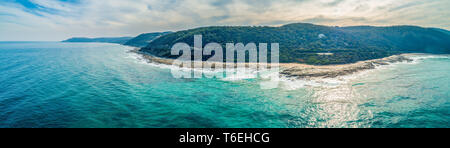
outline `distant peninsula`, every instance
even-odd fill
[[[130,46],[137,47],[141,48],[146,46],[152,41],[162,36],[173,32],[155,32],[153,33],[145,33],[141,34],[136,37],[108,37],[94,38],[78,37],[72,38],[62,41],[63,42],[88,42],[107,43],[112,43]]]
[[[124,44],[131,39],[133,39],[133,37],[112,37],[94,38],[76,37],[75,38],[71,38],[63,41],[61,42],[94,42],[105,43],[109,43]]]

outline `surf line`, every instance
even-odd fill
[[[206,143],[208,146],[211,145],[214,135],[196,135],[194,134],[190,135],[188,131],[186,134],[187,135],[180,135],[180,136],[179,142],[182,143]]]

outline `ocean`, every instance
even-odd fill
[[[438,127],[450,128],[450,55],[413,55],[414,62],[394,64],[348,76],[332,79],[314,80],[293,80],[283,79],[279,88],[266,90],[259,87],[262,80],[253,77],[238,79],[203,78],[199,79],[176,79],[171,74],[172,67],[146,63],[139,55],[127,52],[133,47],[111,44],[93,43],[25,42],[0,42],[0,128],[15,127],[48,127],[52,128],[93,127],[107,128],[111,127],[164,128],[300,128],[344,127],[369,128],[408,128],[423,127],[427,128]]]

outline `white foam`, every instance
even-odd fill
[[[416,64],[423,61],[423,60],[430,59],[449,59],[450,57],[449,55],[437,55],[421,54],[414,54],[412,55],[408,55],[408,57],[414,60],[413,63]]]
[[[344,85],[347,85],[354,80],[360,79],[360,78],[369,76],[375,72],[390,69],[395,68],[398,66],[408,64],[416,64],[420,62],[422,62],[417,59],[426,58],[441,58],[446,56],[437,56],[431,55],[429,56],[414,58],[410,58],[414,60],[412,61],[414,62],[403,62],[389,63],[389,65],[377,65],[375,69],[365,70],[357,72],[352,74],[341,76],[339,76],[335,78],[321,78],[299,79],[294,79],[283,77],[281,79],[282,84],[282,88],[288,90],[294,90],[302,88],[336,88],[340,87]]]
[[[411,55],[404,55],[414,61],[410,62],[405,61],[403,62],[389,63],[389,65],[377,65],[375,69],[365,70],[354,73],[349,75],[339,76],[335,78],[320,78],[300,79],[296,79],[285,77],[280,77],[280,88],[287,90],[295,90],[305,88],[323,88],[328,89],[333,88],[340,88],[344,86],[350,86],[352,81],[360,79],[364,77],[368,77],[379,72],[396,68],[399,66],[406,65],[417,64],[423,62],[424,59],[437,58],[449,58],[449,55],[434,55],[416,54]]]
[[[259,71],[255,69],[251,69],[247,68],[247,69],[242,68],[230,69],[225,68],[221,70],[209,70],[201,68],[192,68],[180,67],[173,65],[161,64],[149,61],[146,59],[140,54],[132,52],[131,51],[128,57],[128,58],[135,59],[136,63],[143,64],[163,69],[166,69],[176,71],[184,71],[184,72],[192,70],[194,72],[198,72],[206,74],[212,74],[212,75],[220,73],[225,73],[231,71],[231,75],[230,73],[220,80],[227,81],[238,81],[248,79],[253,79],[257,78],[260,71]]]
[[[420,62],[424,59],[433,58],[449,58],[449,55],[437,55],[415,54],[411,54],[407,55],[404,55],[413,60],[413,62],[403,62],[391,63],[388,65],[377,65],[375,69],[361,71],[353,74],[338,77],[334,78],[320,78],[298,79],[294,79],[282,76],[280,77],[279,82],[281,88],[287,90],[295,90],[303,88],[335,88],[339,87],[343,85],[348,85],[350,81],[369,76],[374,72],[394,68],[400,65],[409,64],[416,64]],[[274,71],[266,70],[263,71],[254,69],[248,69],[238,68],[233,70],[229,69],[224,69],[220,71],[211,71],[203,69],[193,69],[194,72],[199,72],[211,74],[222,73],[229,71],[233,71],[232,75],[228,73],[225,77],[220,80],[224,81],[231,81],[231,82],[244,80],[251,79],[261,78],[261,81],[268,81],[268,79],[263,79],[271,76],[275,76],[279,74],[278,71]],[[176,70],[187,71],[192,70],[188,68],[181,68],[176,66],[163,64],[153,63],[145,59],[142,55],[135,53],[130,52],[130,58],[136,59],[139,63],[148,65],[164,69]],[[257,76],[263,76],[262,78]]]

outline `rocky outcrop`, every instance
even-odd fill
[[[392,63],[403,62],[411,62],[413,60],[401,55],[395,55],[387,58],[365,61],[360,62],[353,64],[338,65],[328,66],[307,66],[301,65],[281,66],[286,68],[280,72],[283,76],[294,78],[315,78],[319,77],[326,78],[334,78],[340,76],[349,75],[360,71],[365,70],[373,69],[380,65],[388,65]]]

